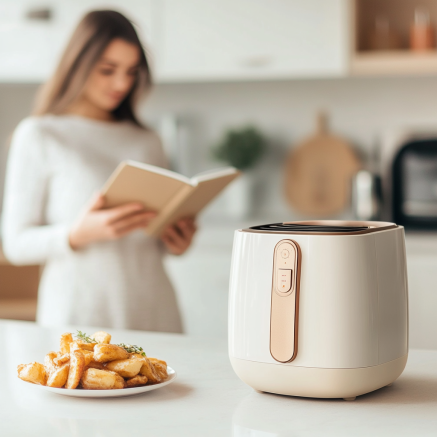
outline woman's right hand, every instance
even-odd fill
[[[156,212],[145,211],[143,206],[139,203],[128,203],[114,208],[103,209],[105,201],[103,195],[99,194],[93,198],[88,207],[81,215],[71,229],[69,236],[69,244],[73,250],[80,249],[94,242],[108,240],[114,240],[122,237],[140,228],[146,227],[152,219],[156,216]]]

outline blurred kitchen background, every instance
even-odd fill
[[[135,22],[152,59],[155,87],[141,105],[142,119],[160,133],[174,170],[190,176],[205,170],[236,162],[232,152],[246,146],[245,175],[228,188],[199,218],[200,229],[192,249],[185,256],[168,258],[167,267],[176,288],[187,334],[226,337],[228,282],[234,229],[258,224],[313,218],[393,220],[406,226],[410,301],[410,344],[417,348],[437,348],[437,204],[437,51],[436,46],[437,0],[136,0],[110,1],[88,0],[0,0],[0,186],[2,191],[8,139],[18,122],[29,114],[38,86],[50,76],[68,36],[84,12],[94,9],[113,8],[125,13]],[[0,268],[0,318],[34,319],[40,266],[13,267],[2,257]]]

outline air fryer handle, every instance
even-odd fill
[[[274,252],[273,274],[271,296],[270,339],[270,353],[275,360],[282,363],[293,361],[297,355],[298,331],[299,297],[301,254],[299,245],[294,240],[281,240],[276,246]]]

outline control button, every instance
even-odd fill
[[[277,288],[279,292],[286,293],[291,290],[292,284],[292,270],[290,269],[279,269],[277,275]]]
[[[290,253],[289,252],[287,249],[283,249],[281,252],[282,259],[283,258],[288,258]]]

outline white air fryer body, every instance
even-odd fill
[[[404,228],[390,223],[372,222],[300,222],[235,231],[230,284],[229,309],[229,352],[232,365],[238,376],[249,385],[260,391],[299,396],[329,398],[349,398],[375,390],[389,384],[399,377],[405,366],[408,353],[408,299],[404,237]],[[297,252],[294,266],[283,265],[282,254],[287,255],[281,248],[284,243]],[[288,288],[292,288],[284,294],[278,287]],[[291,271],[291,280],[286,277]]]

